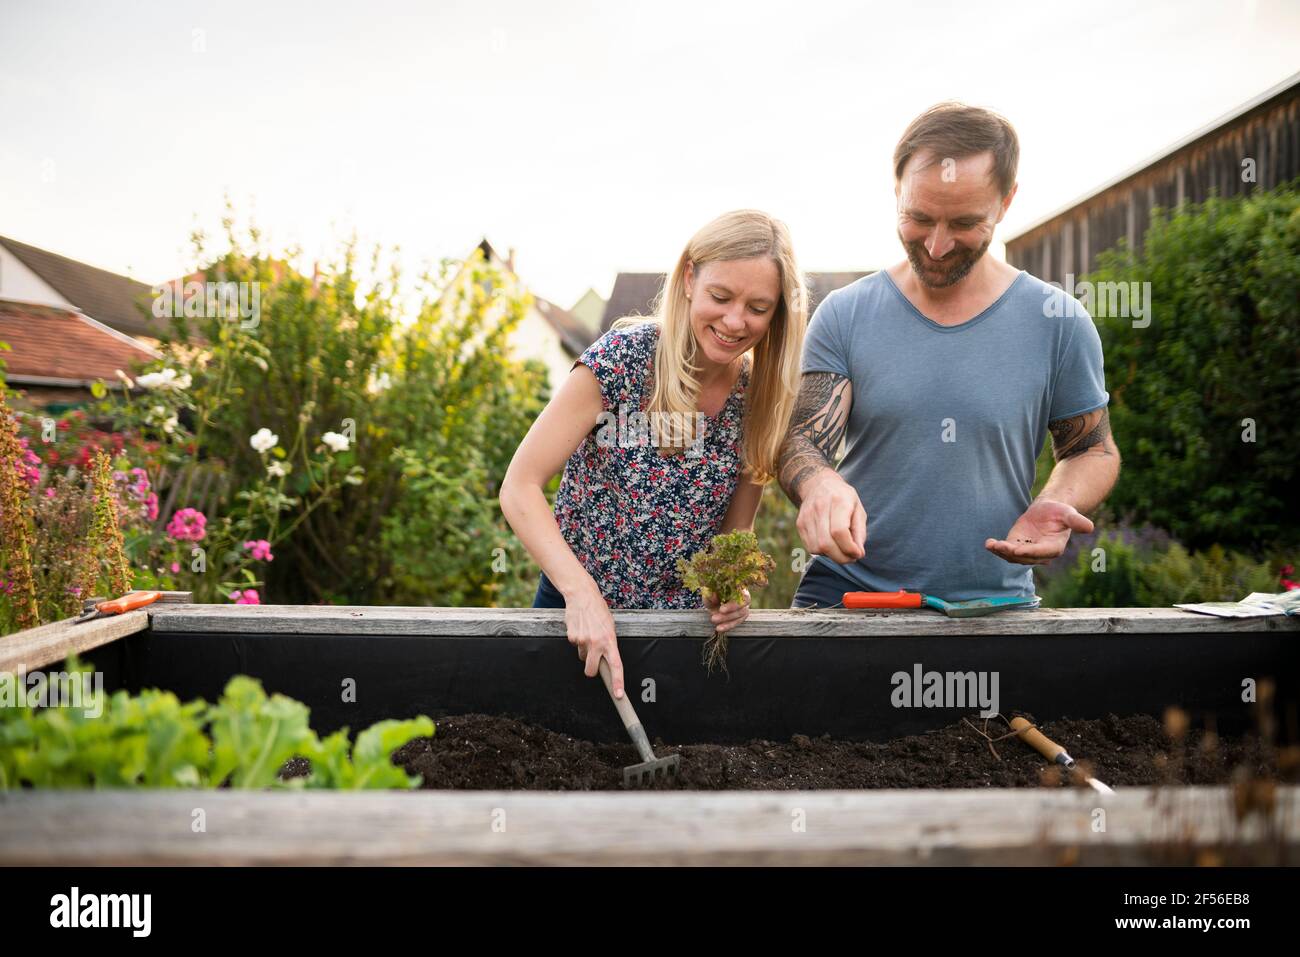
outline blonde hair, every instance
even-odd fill
[[[721,215],[698,231],[687,244],[655,304],[655,316],[619,318],[610,328],[619,329],[654,321],[660,327],[654,362],[654,391],[646,409],[648,413],[669,413],[663,417],[673,422],[691,421],[696,410],[700,389],[698,357],[699,347],[692,330],[686,290],[686,267],[693,262],[696,276],[707,263],[768,257],[776,264],[782,292],[765,335],[752,347],[752,366],[744,411],[741,459],[751,481],[765,486],[775,477],[780,449],[784,441],[800,384],[802,347],[807,323],[807,294],[804,278],[798,267],[788,229],[782,222],[759,210],[738,210]],[[674,454],[683,448],[680,436],[660,440],[660,454]]]

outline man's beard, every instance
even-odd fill
[[[946,288],[955,285],[967,276],[987,250],[991,242],[991,237],[976,251],[957,245],[940,263],[937,270],[932,266],[922,241],[906,242],[899,233],[899,238],[906,251],[910,263],[920,282],[928,288]]]

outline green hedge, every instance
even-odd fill
[[[1295,418],[1300,409],[1300,194],[1295,186],[1181,207],[1171,214],[1158,210],[1139,255],[1123,246],[1102,254],[1089,282],[1150,283],[1149,326],[1136,328],[1132,316],[1101,315],[1100,303],[1089,304],[1103,339],[1112,426],[1123,457],[1123,472],[1107,504],[1117,515],[1165,529],[1193,550],[1217,544],[1256,552],[1300,542],[1300,511],[1294,508],[1297,456]]]

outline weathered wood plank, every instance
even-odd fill
[[[748,621],[733,632],[732,637],[837,637],[939,635],[955,636],[1101,634],[1216,634],[1242,632],[1300,631],[1300,618],[1221,619],[1170,608],[1128,609],[1045,609],[1009,611],[980,618],[948,618],[935,611],[755,610]],[[495,635],[564,636],[564,610],[520,608],[460,608],[393,606],[190,605],[171,605],[150,610],[153,629],[168,632],[225,632],[321,634],[391,634],[457,636]],[[618,634],[629,637],[706,637],[713,631],[704,611],[616,610],[613,614]]]
[[[149,615],[142,609],[79,624],[63,621],[16,633],[0,639],[0,672],[30,671],[63,661],[69,654],[85,652],[128,635],[145,630],[149,627]]]
[[[135,611],[76,624],[70,619],[0,637],[0,672],[29,671],[62,661],[70,654],[87,651],[149,627],[149,613],[146,608]],[[155,605],[164,604],[188,604],[192,597],[191,591],[165,592]]]
[[[1228,788],[1126,789],[1106,798],[1086,791],[1025,790],[636,793],[437,792],[356,794],[321,792],[17,792],[0,795],[0,865],[335,865],[640,864],[673,865],[759,864],[948,864],[1159,863],[1219,844],[1261,841],[1264,821],[1255,818],[1236,824]],[[1300,787],[1280,787],[1272,837],[1258,849],[1264,863],[1300,849]],[[193,831],[197,810],[202,809],[205,831]],[[1095,829],[1098,809],[1105,811],[1104,830]]]

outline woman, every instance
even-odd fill
[[[543,572],[533,607],[565,607],[568,640],[576,646],[588,676],[596,676],[602,656],[609,662],[616,697],[623,695],[623,675],[610,608],[699,608],[702,598],[682,587],[676,561],[707,547],[714,534],[752,527],[764,486],[772,480],[799,384],[801,351],[807,320],[807,296],[786,226],[761,211],[745,210],[727,213],[702,228],[689,242],[667,282],[655,318],[622,318],[583,354],[517,450],[501,487],[502,513]],[[730,630],[748,617],[749,603],[721,605],[710,594],[707,603],[718,631]],[[563,475],[552,515],[543,488],[562,467]]]

